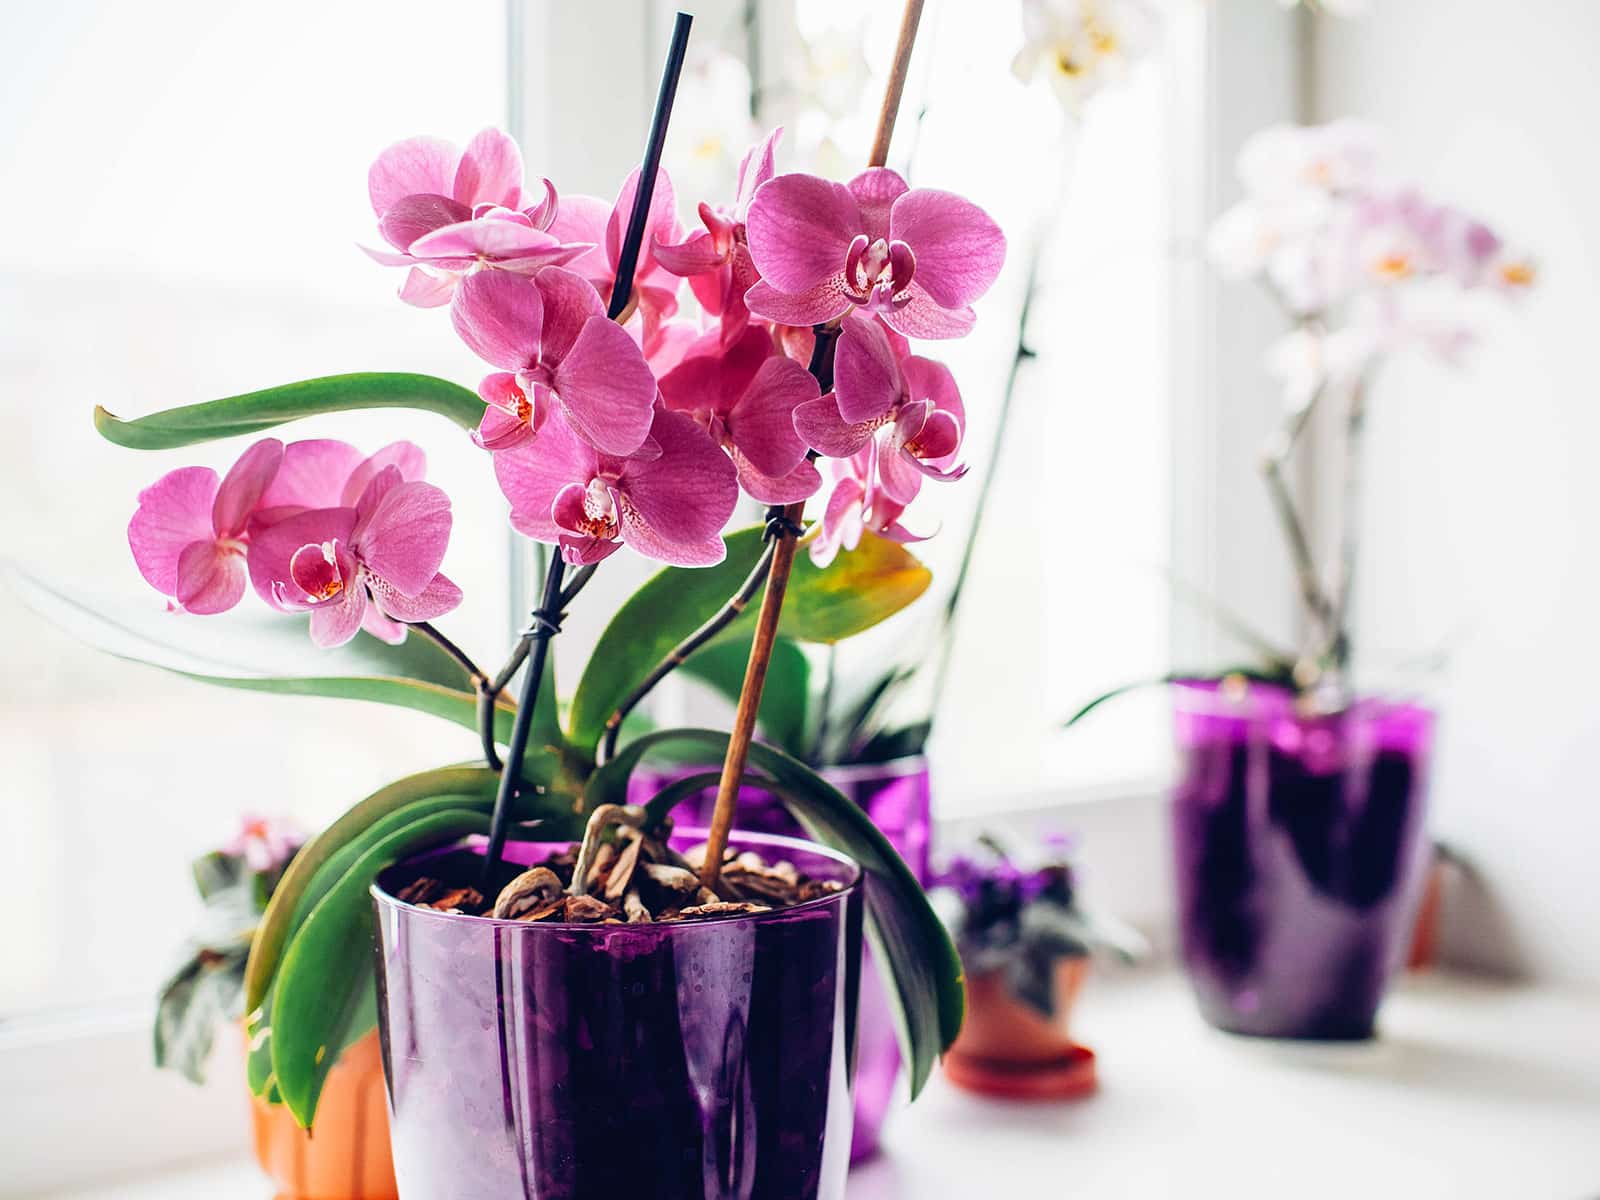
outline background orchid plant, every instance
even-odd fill
[[[854,856],[875,879],[868,922],[890,968],[915,1090],[960,1024],[959,960],[908,870],[863,813],[792,756],[712,730],[662,730],[627,738],[624,718],[675,667],[750,637],[749,600],[773,579],[761,619],[786,638],[830,645],[905,607],[928,586],[929,573],[898,543],[915,540],[901,519],[923,484],[958,480],[966,416],[951,374],[907,341],[961,336],[1004,260],[1004,237],[986,213],[954,194],[909,185],[879,165],[844,183],[778,170],[779,129],[748,151],[732,201],[697,205],[703,233],[680,225],[670,179],[657,166],[677,71],[672,57],[645,165],[625,179],[615,201],[563,193],[549,180],[530,190],[516,142],[489,128],[461,148],[437,138],[412,138],[383,151],[367,175],[382,264],[405,269],[399,298],[422,308],[448,308],[451,327],[486,367],[475,391],[423,375],[369,374],[321,378],[126,420],[95,410],[101,434],[126,447],[163,449],[266,431],[301,416],[373,407],[424,409],[448,417],[481,448],[518,532],[554,548],[541,603],[501,669],[489,672],[434,624],[464,601],[443,569],[452,527],[451,498],[427,480],[422,448],[403,440],[369,453],[340,441],[257,438],[222,476],[207,466],[178,467],[143,491],[128,529],[135,564],[173,611],[200,617],[228,612],[252,589],[281,626],[301,614],[323,661],[309,670],[241,668],[231,655],[127,653],[223,686],[403,704],[477,730],[484,762],[409,775],[360,802],[304,847],[283,874],[254,937],[245,978],[252,1087],[309,1123],[337,1051],[372,1028],[368,884],[388,863],[467,835],[489,835],[490,869],[506,836],[524,830],[542,842],[595,836],[590,814],[628,800],[632,771],[651,754],[740,755],[735,775],[781,795],[814,836]],[[564,706],[544,649],[596,569],[623,545],[666,566],[616,612]],[[882,162],[920,5],[912,8],[873,158]],[[723,535],[742,494],[769,506],[766,525]],[[60,611],[72,601],[44,584],[23,581],[38,607]],[[107,637],[115,623],[74,607],[77,632]],[[664,821],[680,792],[668,789],[638,819]],[[802,531],[804,501],[821,498],[823,515]],[[793,542],[802,534],[811,550],[790,568]],[[680,66],[688,19],[681,18],[673,49]],[[506,693],[523,672],[521,702]]]
[[[1251,138],[1241,150],[1237,169],[1246,197],[1217,220],[1209,239],[1212,257],[1226,277],[1258,281],[1281,307],[1292,328],[1268,353],[1268,365],[1283,387],[1286,416],[1263,455],[1263,469],[1293,560],[1309,628],[1306,644],[1278,664],[1303,691],[1318,693],[1320,706],[1337,708],[1348,699],[1351,658],[1350,611],[1360,520],[1359,465],[1367,399],[1374,375],[1396,353],[1416,349],[1458,365],[1475,337],[1472,306],[1478,297],[1507,298],[1526,292],[1536,279],[1534,263],[1476,216],[1435,199],[1385,170],[1379,132],[1358,120],[1340,120],[1316,127],[1270,127]],[[1319,408],[1338,408],[1344,481],[1340,536],[1331,568],[1319,569],[1305,522],[1284,474],[1298,443]]]
[[[1337,712],[1353,701],[1352,588],[1359,550],[1362,448],[1370,389],[1380,369],[1397,354],[1418,350],[1450,366],[1460,366],[1474,340],[1482,303],[1514,299],[1532,288],[1538,274],[1532,259],[1476,216],[1440,201],[1385,168],[1380,131],[1360,121],[1345,119],[1318,126],[1272,126],[1246,140],[1237,162],[1245,197],[1216,220],[1209,234],[1209,255],[1225,278],[1256,281],[1278,305],[1290,328],[1266,353],[1266,364],[1281,386],[1285,417],[1266,442],[1260,464],[1290,554],[1304,617],[1304,638],[1294,649],[1282,649],[1223,610],[1213,614],[1259,653],[1258,661],[1217,671],[1175,671],[1158,682],[1238,678],[1293,688],[1309,711]],[[1329,410],[1342,488],[1323,564],[1288,474],[1301,441],[1319,413]],[[1133,684],[1096,696],[1068,719],[1074,723]]]

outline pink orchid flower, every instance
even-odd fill
[[[255,529],[310,509],[354,506],[372,480],[385,467],[396,466],[404,483],[424,480],[427,460],[421,448],[408,441],[397,441],[368,456],[351,444],[332,439],[310,439],[289,443],[284,449],[280,469],[261,497],[251,526]]]
[[[590,243],[594,247],[571,261],[568,266],[588,280],[599,294],[604,305],[610,302],[624,235],[630,219],[640,174],[637,168],[626,179],[613,205],[597,197],[582,195],[564,197],[549,231],[560,240],[569,244]],[[652,194],[634,277],[633,297],[641,323],[641,342],[647,355],[654,352],[662,323],[677,311],[678,279],[666,270],[655,254],[655,244],[675,242],[680,235],[671,180],[665,170],[660,170]]]
[[[602,454],[554,416],[541,434],[538,446],[494,454],[497,481],[512,505],[511,522],[516,529],[535,540],[561,545],[564,561],[574,565],[601,561],[625,542],[643,555],[678,566],[705,566],[722,561],[726,551],[720,533],[737,504],[738,487],[733,466],[708,435],[686,416],[658,409],[646,445],[629,458]]]
[[[578,435],[602,453],[625,456],[638,450],[650,431],[657,382],[639,349],[629,334],[607,318],[598,293],[582,276],[562,268],[546,268],[531,279],[501,272],[479,273],[464,281],[453,302],[452,315],[457,332],[477,355],[508,373],[487,376],[478,390],[488,406],[475,438],[489,450],[507,450],[533,441],[557,408]]]
[[[286,818],[247,814],[242,816],[237,833],[218,850],[222,855],[243,860],[251,871],[264,874],[282,870],[307,840],[307,835],[295,822]]]
[[[819,397],[816,379],[802,365],[776,352],[770,333],[764,327],[748,326],[739,339],[723,350],[718,331],[707,333],[708,352],[693,355],[660,379],[660,392],[665,408],[689,415],[730,455],[745,493],[766,504],[787,504],[808,498],[821,487],[821,476],[806,458],[807,447],[795,429],[796,408]]]
[[[952,482],[966,473],[966,467],[956,464],[964,433],[964,406],[953,375],[942,363],[903,352],[879,322],[855,316],[846,321],[835,352],[835,393],[798,406],[795,412],[795,428],[810,447],[833,458],[850,458],[871,445],[877,478],[886,497],[902,506],[916,497],[923,477]]]
[[[269,437],[250,446],[220,482],[216,472],[208,467],[186,467],[170,472],[140,494],[139,505],[128,527],[129,544],[138,569],[148,582],[187,612],[209,615],[233,608],[244,594],[249,522],[285,456],[282,443]]]
[[[720,318],[722,336],[726,345],[736,340],[748,325],[749,313],[744,302],[745,293],[760,278],[749,251],[746,224],[749,208],[757,190],[775,176],[774,154],[783,130],[779,127],[746,153],[739,166],[736,196],[732,207],[714,207],[702,202],[697,208],[705,230],[674,244],[654,243],[655,258],[667,272],[689,279],[690,286],[706,313]]]
[[[873,460],[877,449],[870,443],[851,458],[833,459],[831,465],[835,482],[808,553],[818,567],[828,567],[841,549],[854,550],[867,530],[902,544],[926,540],[929,535],[915,534],[900,522],[906,506],[891,499],[873,481],[877,468]]]
[[[427,483],[402,481],[400,469],[391,464],[373,476],[355,505],[306,510],[257,531],[251,544],[249,576],[258,593],[272,606],[283,611],[309,611],[311,640],[325,649],[348,643],[362,627],[382,640],[396,645],[406,637],[405,624],[433,619],[457,607],[463,595],[440,571],[451,528],[450,500],[442,490]]]
[[[885,168],[872,168],[855,177],[847,186],[807,174],[781,175],[762,186],[750,204],[747,220],[748,246],[761,279],[744,296],[751,314],[787,325],[810,325],[830,321],[857,307],[880,316],[893,328],[908,337],[949,338],[966,334],[976,321],[970,305],[992,285],[1004,261],[1005,239],[997,225],[979,207],[949,192],[910,188],[899,174]]]
[[[549,232],[558,210],[558,197],[549,179],[544,181],[545,198],[533,206],[521,209],[523,164],[516,142],[498,129],[488,128],[476,135],[463,152],[445,140],[419,136],[387,148],[369,170],[369,194],[381,234],[394,251],[366,250],[379,263],[412,267],[399,293],[403,300],[420,307],[435,307],[448,303],[462,277],[485,266],[529,275],[544,266],[569,262],[591,249],[591,243],[567,244]]]

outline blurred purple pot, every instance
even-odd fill
[[[1334,716],[1300,717],[1286,689],[1253,683],[1237,698],[1210,683],[1175,688],[1180,775],[1173,804],[1181,951],[1203,1015],[1211,1024],[1234,1033],[1298,1039],[1351,1040],[1372,1037],[1377,1010],[1391,975],[1402,962],[1427,860],[1424,807],[1434,716],[1420,706],[1363,701]]]
[[[790,909],[708,922],[652,925],[558,925],[450,915],[402,904],[391,893],[438,863],[433,855],[391,869],[372,890],[378,922],[379,1022],[389,1094],[396,1178],[402,1200],[479,1200],[534,1196],[542,1200],[736,1200],[842,1200],[851,1125],[847,1057],[856,1005],[863,900],[859,872],[851,862],[818,846],[765,836],[736,835],[733,845],[791,859],[804,872],[846,884],[840,892]],[[539,862],[552,847],[516,843],[506,856],[518,862]]]
[[[917,755],[881,764],[825,768],[820,774],[864,809],[910,867],[918,881],[927,886],[930,876],[930,785],[927,759]],[[855,1114],[851,1162],[863,1161],[877,1153],[882,1126],[893,1100],[900,1073],[901,1061],[891,1008],[869,953],[864,947],[859,1027],[853,1088]],[[762,789],[746,785],[741,791],[735,825],[741,829],[804,837],[803,832],[778,799]],[[639,803],[678,778],[718,767],[714,764],[665,772],[642,768],[634,774],[632,798]],[[715,802],[714,787],[688,798],[678,809],[680,823],[707,825]]]

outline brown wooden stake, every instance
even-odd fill
[[[907,77],[910,60],[924,5],[924,0],[907,0],[898,36],[894,60],[887,84],[869,160],[869,167],[881,167],[885,164]]]
[[[783,512],[785,528],[778,536],[722,770],[701,875],[703,886],[716,890],[744,772],[797,545],[797,534],[805,509],[804,501],[786,506]],[[925,0],[907,0],[868,165],[876,167],[885,165]]]

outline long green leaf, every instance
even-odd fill
[[[309,642],[303,617],[280,614],[201,617],[162,611],[150,602],[131,603],[110,598],[82,599],[9,563],[3,571],[8,584],[26,606],[78,639],[112,655],[217,686],[268,693],[360,700],[413,709],[476,731],[476,695],[466,672],[437,646],[415,633],[395,647],[363,633],[342,648],[321,651]],[[496,709],[496,733],[502,741],[508,738],[515,710],[509,698]],[[554,696],[540,700],[554,713]],[[553,714],[542,723],[554,728]]]
[[[763,529],[751,528],[728,536],[725,562],[705,569],[667,568],[649,579],[616,613],[597,644],[575,694],[569,718],[570,740],[580,752],[592,754],[607,720],[619,704],[672,649],[717,613],[738,589],[761,554]],[[806,554],[798,555],[788,589],[779,632],[798,641],[831,643],[865,630],[906,607],[927,589],[932,574],[901,545],[868,534],[854,551],[840,553],[827,568],[818,568]],[[722,636],[730,639],[749,631],[757,606],[752,603]]]
[[[352,807],[308,843],[294,857],[275,890],[257,930],[246,972],[245,1006],[248,1014],[260,1008],[302,904],[320,870],[344,849],[390,815],[413,804],[443,796],[475,796],[479,804],[492,806],[498,783],[498,774],[485,767],[446,767],[416,774],[391,783]]]
[[[798,758],[803,752],[809,715],[810,662],[799,645],[787,638],[780,638],[774,644],[758,716],[759,725],[766,739]],[[752,641],[750,635],[717,641],[689,658],[681,668],[684,673],[706,684],[735,705],[742,687]]]
[[[474,392],[449,381],[421,374],[373,372],[328,376],[162,411],[132,420],[120,419],[98,405],[94,412],[95,426],[102,436],[118,445],[143,450],[166,449],[237,436],[257,434],[281,424],[316,414],[376,408],[412,408],[443,415],[465,429],[475,428],[483,416],[484,404]]]
[[[1172,672],[1161,676],[1132,681],[1112,688],[1094,697],[1079,707],[1063,724],[1063,728],[1071,728],[1103,705],[1126,694],[1149,687],[1196,682],[1214,682],[1236,675],[1250,681],[1294,687],[1293,669],[1285,665],[1264,669],[1253,667],[1239,667],[1215,671]]]
[[[317,904],[288,946],[277,973],[270,1021],[273,1075],[279,1094],[300,1125],[310,1127],[324,1081],[347,1038],[370,973],[373,919],[369,888],[379,872],[406,855],[470,834],[487,832],[490,818],[483,812],[455,809],[424,816],[378,841],[352,865]]]
[[[909,868],[863,810],[802,763],[770,747],[754,742],[749,749],[750,764],[772,781],[768,785],[815,840],[853,857],[867,874],[868,933],[892,1000],[914,1098],[925,1084],[940,1053],[952,1043],[960,1028],[965,1005],[959,954]],[[626,797],[629,775],[653,750],[676,742],[703,746],[708,759],[724,755],[729,735],[712,730],[672,729],[640,737],[592,775],[585,795],[592,806]]]

